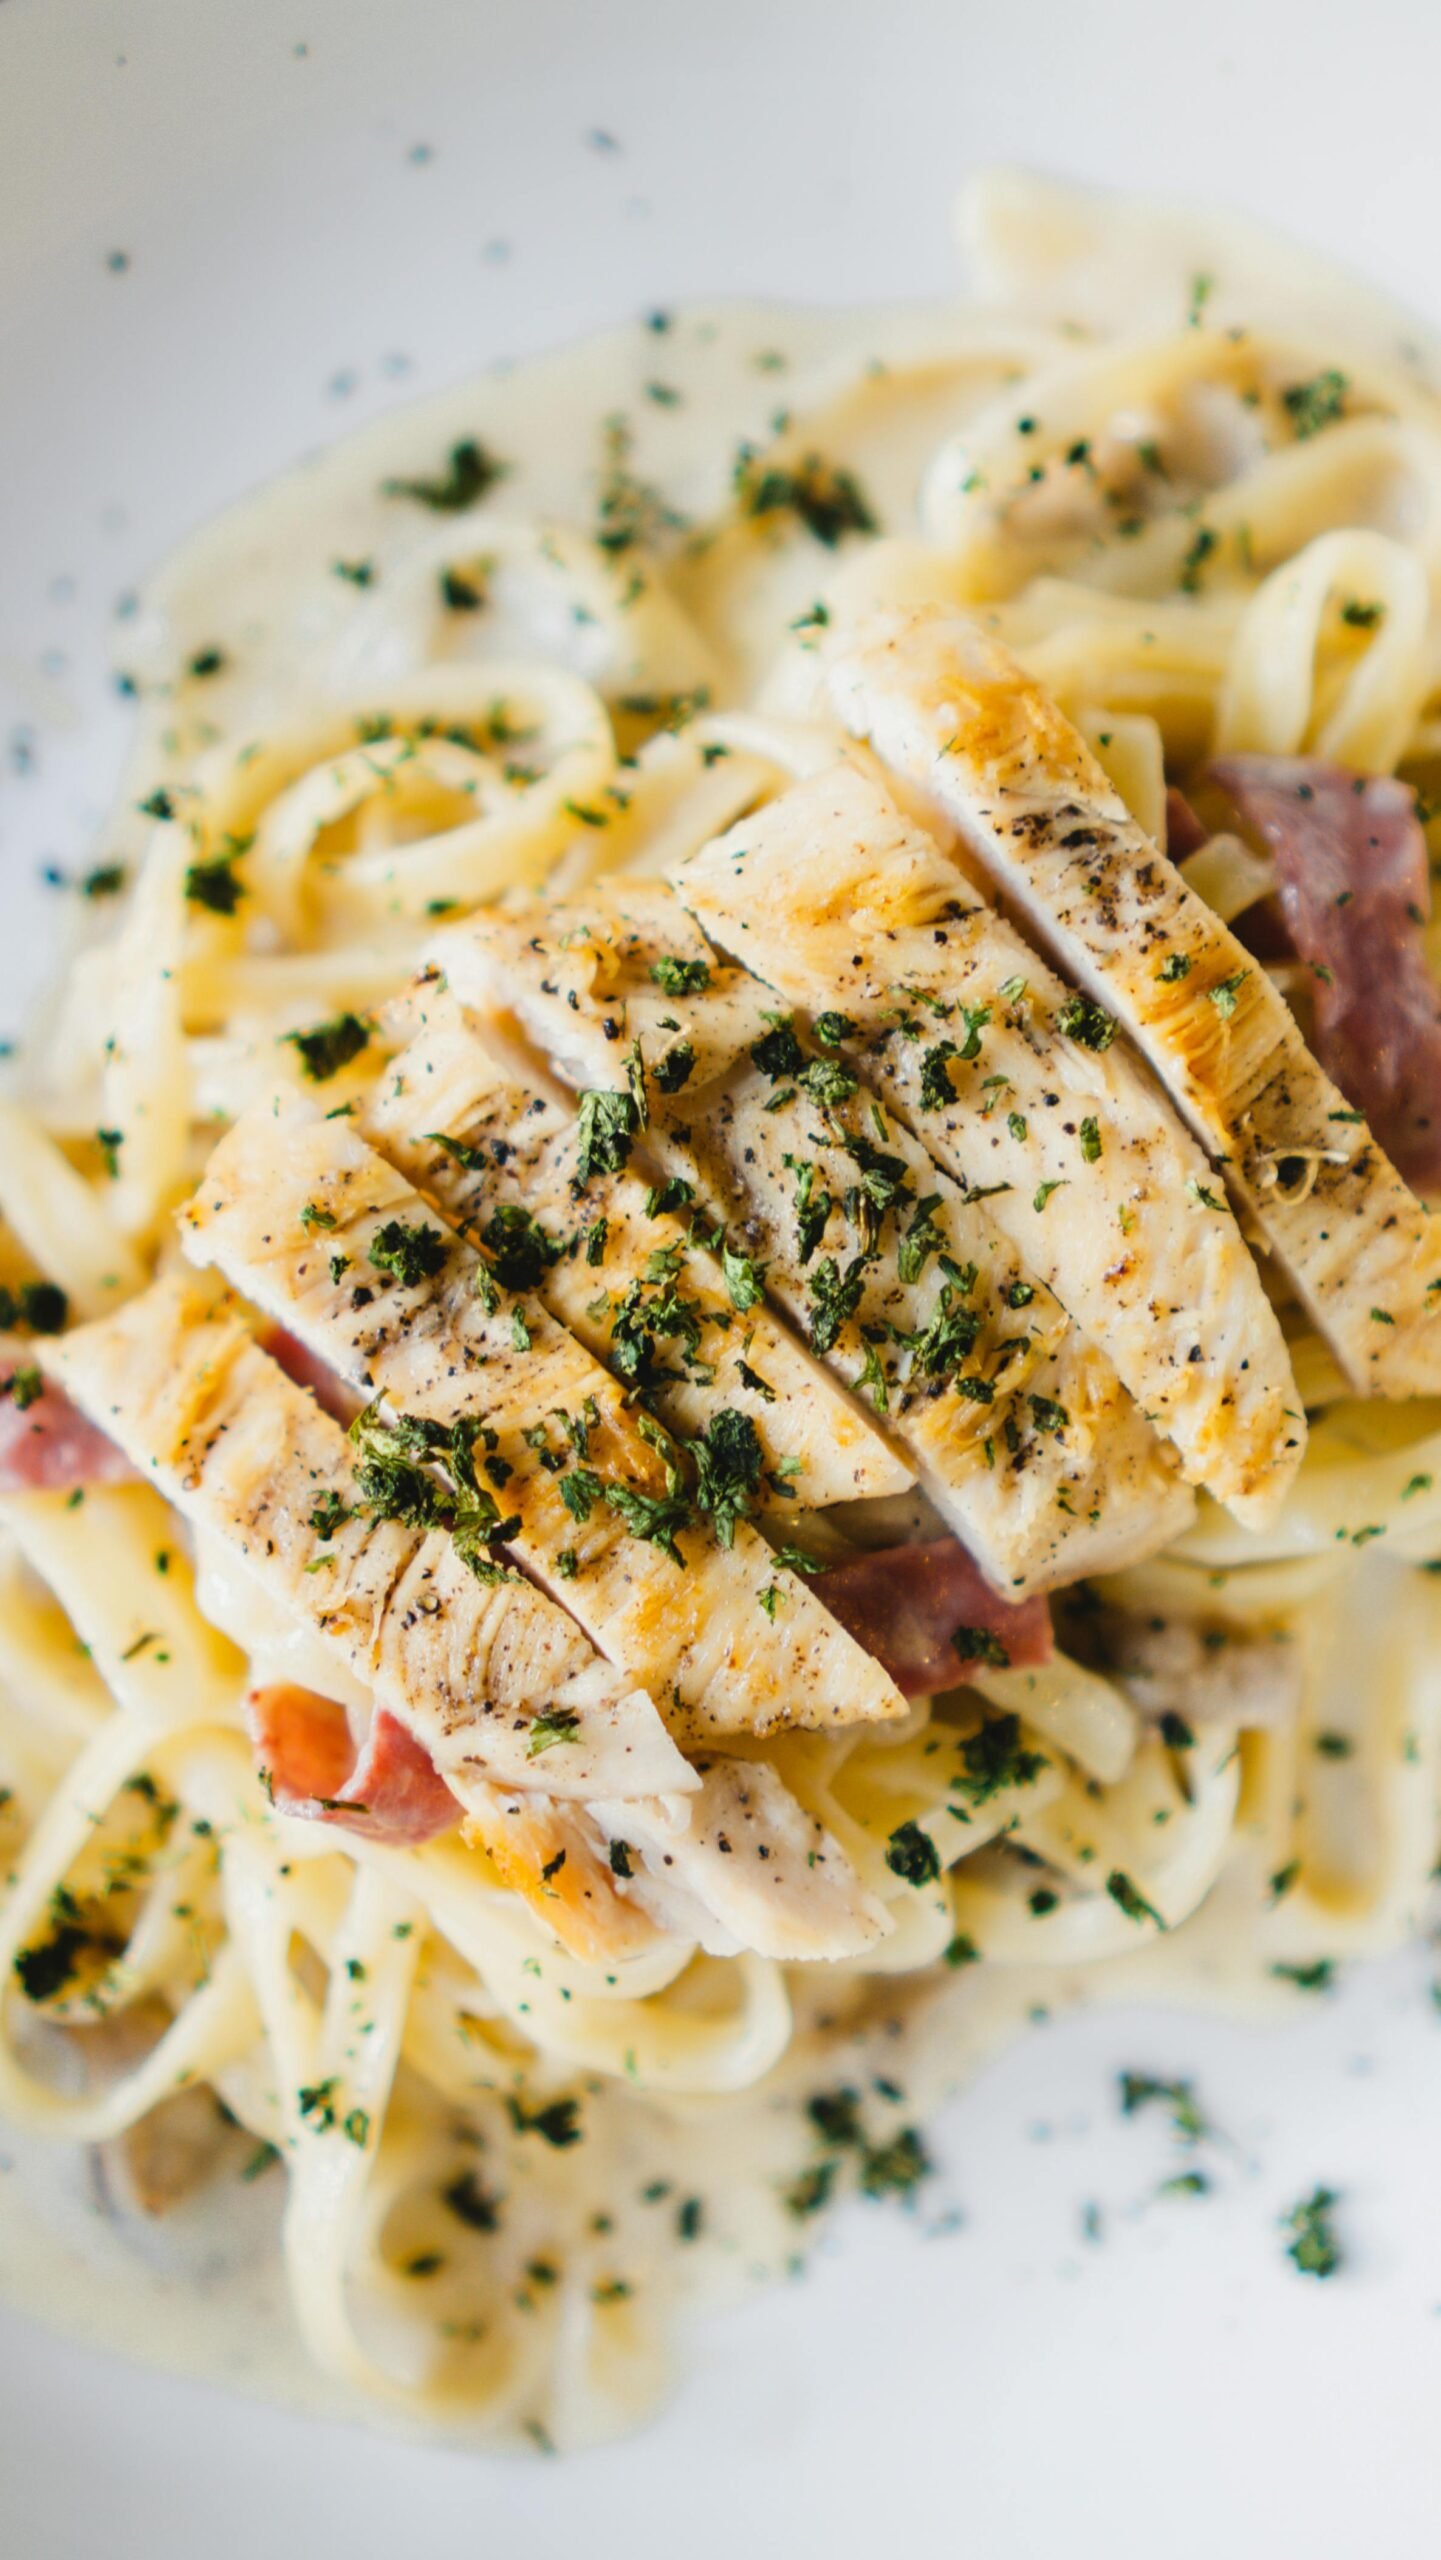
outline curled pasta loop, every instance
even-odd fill
[[[683,1943],[672,1942],[606,1983],[548,1947],[538,1956],[535,1931],[511,1924],[511,1911],[497,1910],[483,1937],[474,1929],[473,1906],[449,1897],[435,1911],[436,1925],[482,1976],[491,1999],[550,2059],[623,2077],[639,2088],[690,2095],[750,2087],[778,2059],[790,2036],[790,2013],[781,1968],[748,1954],[723,1960],[694,1957]],[[729,1976],[730,1998],[695,2005],[693,1995],[701,1985],[723,1993]]]
[[[1206,333],[1183,333],[1159,344],[1153,340],[1070,356],[1026,382],[1022,400],[1010,388],[933,456],[922,485],[919,510],[926,537],[947,554],[952,571],[977,601],[1011,594],[1033,574],[1093,539],[1099,504],[1093,493],[1095,441],[1108,429],[1125,445],[1139,446],[1163,409],[1204,377],[1234,384],[1250,373],[1250,360]]]
[[[1098,1799],[1074,1785],[1016,1826],[1015,1841],[1065,1881],[1069,1891],[1036,1890],[1035,1869],[985,1873],[985,1860],[958,1868],[952,1882],[954,1919],[987,1959],[1002,1963],[1086,1963],[1133,1953],[1149,1939],[1176,1928],[1197,1909],[1221,1873],[1230,1851],[1241,1772],[1231,1732],[1208,1733],[1205,1750],[1187,1754],[1190,1795],[1185,1795],[1160,1743],[1152,1740],[1138,1753],[1125,1780]]]
[[[175,1921],[175,1863],[161,1858],[123,1955],[88,1991],[55,2011],[78,2029],[154,1990],[176,2003],[169,2023],[130,2066],[94,2095],[76,2099],[46,2085],[25,2062],[17,2037],[20,1961],[30,1946],[55,1944],[67,1911],[81,1907],[70,1887],[88,1882],[102,1892],[115,1889],[95,1874],[94,1845],[121,1792],[165,1766],[153,1724],[133,1710],[109,1720],[63,1776],[26,1843],[0,1917],[0,2084],[7,2110],[26,2125],[87,2141],[104,2140],[132,2125],[179,2086],[211,2078],[254,2043],[257,2021],[246,1970],[233,1945],[225,1944],[196,1971],[196,1944]],[[192,1885],[198,1881],[201,1861],[193,1856],[183,1864]]]
[[[1263,582],[1241,618],[1217,712],[1216,751],[1288,755],[1304,750],[1360,770],[1390,772],[1406,750],[1430,682],[1428,639],[1430,596],[1425,568],[1413,552],[1381,533],[1351,530],[1321,535]],[[1335,609],[1348,605],[1367,620],[1328,687],[1326,658],[1337,659],[1337,642],[1349,636]]]
[[[1012,597],[1035,576],[1084,568],[1086,579],[1143,597],[1197,582],[1186,563],[1222,562],[1244,576],[1256,552],[1257,519],[1264,529],[1273,485],[1280,505],[1316,504],[1321,485],[1331,486],[1348,436],[1354,459],[1384,451],[1391,470],[1404,460],[1434,486],[1440,452],[1430,395],[1396,368],[1364,360],[1345,376],[1335,373],[1324,344],[1257,331],[1223,332],[1201,327],[1076,354],[1003,396],[936,454],[922,488],[921,521],[970,602]],[[1296,404],[1313,383],[1327,384],[1324,434],[1296,433]],[[1193,553],[1202,506],[1206,545]],[[1307,538],[1293,529],[1286,550]]]
[[[1058,579],[1041,578],[996,613],[997,628],[1028,669],[1075,716],[1101,700],[1109,713],[1152,718],[1161,734],[1167,756],[1183,766],[1210,752],[1216,705],[1225,677],[1240,607],[1236,597],[1179,597],[1147,602]]]
[[[607,716],[590,686],[552,667],[441,667],[398,680],[385,696],[358,697],[303,729],[226,759],[207,772],[192,823],[205,847],[242,846],[246,894],[285,942],[308,939],[327,910],[350,928],[475,904],[513,880],[541,878],[566,827],[567,807],[604,793],[613,778],[614,748]],[[243,911],[223,930],[234,940],[243,928]]]

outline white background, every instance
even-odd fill
[[[720,289],[834,299],[936,292],[950,281],[948,202],[967,168],[997,158],[1243,207],[1284,223],[1441,315],[1436,124],[1441,22],[1432,0],[1336,4],[955,0],[273,0],[0,0],[0,856],[8,920],[0,951],[0,1031],[13,1029],[37,970],[48,895],[33,886],[39,863],[85,864],[124,729],[104,671],[125,655],[113,605],[183,530],[308,445],[401,398],[635,308]],[[696,2345],[672,2409],[648,2438],[568,2467],[487,2463],[278,2416],[125,2368],[0,2313],[0,2551],[30,2560],[297,2560],[300,2554],[734,2555],[976,2550],[993,2559],[1214,2559],[1430,2559],[1441,2501],[1441,2029],[1426,1951],[1356,1978],[1284,2034],[1135,2015],[1040,2029],[951,2111],[936,2140],[964,2227],[931,2239],[892,2214],[856,2212],[804,2283],[727,2319]],[[1214,2152],[1217,2193],[1200,2203],[1154,2199],[1177,2162],[1158,2119],[1118,2119],[1116,2068],[1191,2071],[1232,2143]],[[1287,2267],[1275,2216],[1320,2179],[1344,2190],[1345,2273],[1323,2287]],[[1086,2199],[1105,2208],[1099,2246],[1079,2234]]]

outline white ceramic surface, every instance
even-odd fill
[[[418,390],[636,308],[714,289],[845,299],[946,287],[949,196],[966,168],[995,157],[1238,205],[1283,222],[1441,315],[1434,265],[1441,21],[1429,0],[1370,0],[1363,10],[1232,0],[1185,11],[1158,0],[990,0],[382,0],[5,0],[0,16],[0,937],[0,1029],[11,1030],[38,971],[53,902],[37,871],[86,859],[124,736],[107,669],[125,658],[114,605],[182,531],[308,445]],[[30,2560],[265,2560],[478,2550],[595,2558],[978,2550],[994,2560],[1131,2556],[1420,2560],[1437,2549],[1441,2362],[1441,2033],[1423,1950],[1355,1977],[1285,2033],[1134,2014],[1038,2029],[949,2113],[936,2138],[963,2226],[944,2237],[864,2209],[842,2222],[807,2281],[725,2320],[695,2342],[676,2400],[650,2437],[564,2467],[481,2462],[279,2415],[116,2363],[0,2312],[0,2551]],[[1175,2160],[1158,2119],[1118,2117],[1117,2068],[1191,2072],[1231,2143],[1215,2151],[1217,2192],[1202,2202],[1155,2199]],[[1346,2271],[1321,2287],[1285,2264],[1276,2214],[1319,2180],[1342,2189]],[[1081,2237],[1085,2202],[1102,2205],[1101,2241]]]

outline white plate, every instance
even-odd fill
[[[1289,225],[1441,315],[1434,274],[1441,21],[1412,0],[1328,13],[1275,0],[1215,0],[1206,11],[1032,0],[1025,10],[947,0],[731,0],[723,10],[649,0],[211,0],[10,0],[0,15],[0,448],[5,458],[0,594],[0,1029],[14,1028],[54,919],[38,866],[88,863],[124,733],[106,669],[125,660],[114,604],[184,530],[311,444],[417,391],[635,308],[717,289],[845,299],[945,289],[950,193],[966,168],[997,157],[1245,207]],[[1358,1976],[1285,2035],[1140,2014],[1039,2029],[951,2111],[935,2138],[964,2227],[940,2238],[873,2208],[844,2219],[809,2279],[705,2332],[671,2409],[650,2437],[561,2468],[479,2462],[285,2417],[120,2365],[0,2313],[0,2547],[35,2560],[114,2552],[157,2560],[484,2548],[550,2554],[856,2554],[946,2542],[1012,2560],[1039,2555],[1346,2559],[1382,2543],[1393,2560],[1435,2552],[1441,2281],[1434,2128],[1441,2120],[1441,2042],[1424,1951]],[[1159,2121],[1118,2117],[1115,2071],[1191,2072],[1230,2137],[1206,2201],[1155,2200],[1175,2161]],[[1287,2267],[1275,2217],[1319,2180],[1342,2189],[1347,2269],[1323,2287]],[[1084,2202],[1103,2206],[1101,2242],[1081,2238]]]

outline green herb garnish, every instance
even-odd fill
[[[367,1259],[372,1268],[392,1276],[404,1286],[415,1287],[441,1270],[449,1250],[449,1239],[435,1226],[392,1219],[376,1230],[368,1246]]]
[[[317,1082],[328,1081],[367,1047],[373,1026],[362,1017],[348,1010],[329,1022],[319,1024],[306,1031],[297,1031],[282,1035],[282,1042],[296,1047],[306,1079]]]
[[[1297,2203],[1282,2219],[1281,2228],[1291,2235],[1286,2253],[1299,2272],[1322,2279],[1329,2278],[1340,2267],[1343,2257],[1331,2218],[1340,2199],[1337,2191],[1318,2186],[1309,2197]]]
[[[439,513],[457,513],[482,499],[510,467],[492,455],[477,438],[466,438],[452,446],[444,473],[435,477],[391,478],[382,483],[385,496],[411,499]]]
[[[651,966],[649,975],[667,996],[678,999],[705,991],[710,983],[711,971],[708,963],[703,960],[688,960],[664,953]]]
[[[573,1188],[580,1189],[595,1173],[614,1173],[624,1168],[641,1124],[641,1112],[633,1092],[599,1088],[581,1092],[577,1105],[576,1171]]]
[[[219,915],[233,916],[246,893],[243,884],[236,878],[233,867],[236,857],[233,852],[189,865],[185,875],[184,894],[186,900]]]
[[[1102,1052],[1109,1048],[1116,1036],[1117,1022],[1092,997],[1078,992],[1069,997],[1056,1016],[1056,1028],[1065,1036],[1093,1052]]]
[[[938,1848],[914,1820],[901,1823],[890,1835],[885,1854],[886,1864],[889,1870],[916,1889],[936,1880],[942,1871]]]
[[[857,478],[847,469],[829,464],[814,452],[794,467],[763,462],[748,445],[742,445],[733,473],[736,498],[745,513],[757,517],[788,511],[825,547],[835,549],[847,533],[875,533],[878,529],[877,520]]]
[[[1310,438],[1343,415],[1345,396],[1349,388],[1348,376],[1331,367],[1305,381],[1286,387],[1282,393],[1282,403],[1292,422],[1297,439]]]

